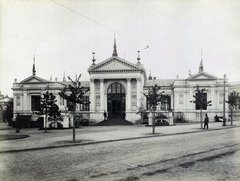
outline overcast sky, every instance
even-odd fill
[[[141,62],[144,66],[148,76],[151,70],[152,76],[162,79],[175,79],[177,74],[181,80],[189,77],[189,69],[193,75],[198,73],[202,49],[202,55],[204,71],[220,78],[226,73],[230,81],[240,81],[240,1],[226,0],[218,1],[168,0],[53,0],[1,0],[0,51],[0,90],[2,94],[12,96],[11,88],[15,78],[19,82],[32,75],[33,58],[35,55],[36,75],[47,80],[54,79],[62,80],[65,70],[65,75],[74,78],[76,74],[82,74],[81,80],[89,80],[88,69],[92,62],[92,52],[95,52],[96,64],[111,57],[113,52],[114,32],[116,32],[116,37],[118,56],[133,63],[137,63],[137,51],[140,51]]]

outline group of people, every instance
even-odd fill
[[[204,124],[204,128],[203,129],[205,129],[205,128],[208,129],[209,118],[207,114],[205,114]],[[104,120],[108,120],[107,112],[105,111],[104,110],[103,117],[104,115]]]

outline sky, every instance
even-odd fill
[[[106,60],[112,56],[115,34],[118,56],[132,63],[137,63],[138,51],[140,51],[141,62],[146,70],[147,76],[150,74],[158,79],[174,79],[178,76],[181,80],[189,77],[189,69],[193,75],[198,73],[201,59],[202,59],[205,72],[220,78],[226,74],[230,82],[240,81],[240,2],[236,0],[190,0],[95,0],[2,0],[0,6],[0,90],[2,94],[12,96],[12,88],[15,77],[19,83],[31,75],[35,56],[36,75],[46,80],[55,79],[62,80],[64,75],[75,78],[76,74],[82,74],[81,81],[89,80],[88,69],[92,63],[92,52],[95,52],[96,63]]]

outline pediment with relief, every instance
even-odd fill
[[[214,80],[212,79],[216,79],[218,78],[205,72],[200,72],[196,74],[189,77],[188,80],[192,80],[201,79],[201,80],[204,79],[209,79]]]
[[[98,71],[96,72],[115,71],[131,71],[142,70],[142,68],[136,65],[118,57],[111,57],[111,58],[104,61],[89,68],[88,70],[89,72],[93,72]]]

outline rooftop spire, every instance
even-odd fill
[[[202,55],[202,49],[201,51],[201,60],[199,68],[199,72],[203,72],[203,68]]]
[[[33,64],[32,74],[35,76],[36,75],[35,64],[35,54],[33,60],[34,61]]]
[[[114,44],[113,48],[114,48],[112,56],[118,56],[116,43],[115,32],[114,30]]]

